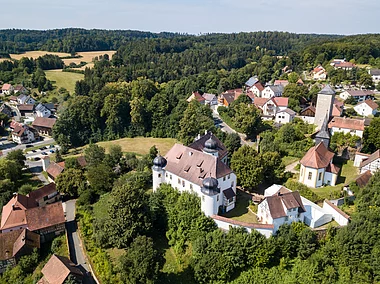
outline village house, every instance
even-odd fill
[[[259,108],[262,112],[264,116],[268,116],[272,118],[277,114],[277,112],[287,109],[288,103],[288,98],[278,97],[273,97],[269,99],[263,98],[255,98],[254,101],[255,106]]]
[[[36,101],[29,95],[23,94],[22,94],[18,96],[17,99],[18,104],[32,104],[34,105]]]
[[[315,115],[316,109],[314,106],[309,106],[300,111],[298,118],[302,119],[305,122],[309,124],[314,124],[315,119]]]
[[[367,117],[371,115],[376,115],[378,107],[379,107],[377,103],[372,100],[366,100],[354,106],[354,109],[359,115]]]
[[[192,100],[196,100],[203,105],[205,104],[205,100],[199,92],[193,92],[191,96],[187,99],[187,102],[191,102]]]
[[[248,89],[248,92],[252,92],[256,97],[261,97],[262,95],[262,91],[264,90],[264,86],[259,82],[256,82],[253,86]]]
[[[276,123],[283,124],[289,123],[293,121],[296,115],[296,112],[288,108],[285,109],[280,111],[276,113],[275,120]]]
[[[14,92],[14,87],[10,84],[3,84],[1,91],[2,94],[5,95],[9,95]]]
[[[21,115],[21,116],[26,117],[34,117],[34,111],[35,105],[33,104],[19,104],[21,105],[17,105],[17,109],[18,109]]]
[[[367,170],[359,175],[355,180],[348,184],[344,184],[346,185],[343,187],[344,192],[345,190],[349,196],[353,196],[354,194],[354,193],[350,187],[351,184],[355,184],[357,186],[361,189],[365,187],[368,183],[372,176],[373,176],[370,170]]]
[[[154,159],[152,168],[153,178],[153,191],[156,191],[159,186],[163,183],[167,183],[181,192],[193,192],[201,198],[201,210],[208,216],[216,215],[220,212],[227,212],[231,210],[235,207],[236,195],[236,176],[230,168],[222,160],[226,154],[226,148],[212,133],[207,134],[208,139],[202,144],[196,141],[188,146],[179,144],[175,144],[164,157],[159,156]],[[202,142],[206,138],[201,138]]]
[[[40,249],[40,236],[26,229],[18,229],[0,234],[0,273],[3,273],[8,268],[14,267],[22,256],[31,254],[34,248]]]
[[[9,99],[9,103],[12,105],[17,105],[18,104],[17,100],[17,96],[10,96]]]
[[[333,135],[338,132],[342,132],[345,134],[350,133],[351,135],[355,135],[361,138],[363,137],[364,130],[365,126],[365,120],[363,119],[357,119],[342,117],[334,117],[330,122],[328,125],[329,130],[330,128],[331,135]]]
[[[368,158],[363,157],[359,167],[360,168],[360,172],[361,174],[367,171],[369,171],[373,174],[375,174],[375,172],[377,172],[380,167],[380,150],[377,150],[377,151],[367,157]]]
[[[300,163],[300,173],[299,182],[304,184],[309,187],[316,188],[320,187],[324,185],[330,185],[334,186],[336,183],[339,171],[340,171],[339,167],[333,164],[334,153],[328,150],[328,149],[322,141],[315,146],[309,149],[309,150],[301,160]]]
[[[27,196],[28,197],[36,202],[39,207],[45,206],[48,204],[54,203],[59,201],[60,199],[61,201],[61,196],[59,192],[57,191],[55,183],[52,183],[45,185],[42,187],[29,193]]]
[[[313,80],[326,80],[327,76],[327,72],[326,72],[325,68],[324,68],[320,65],[319,65],[315,68],[314,68],[311,74],[311,75],[313,78]]]
[[[351,97],[353,97],[357,102],[361,102],[374,97],[374,91],[366,90],[346,90],[339,95],[341,99],[346,100]]]
[[[289,83],[289,81],[287,80],[275,80],[273,85],[283,85],[281,86],[286,87]]]
[[[205,93],[201,96],[205,99],[205,104],[207,105],[214,106],[212,105],[216,105],[218,104],[218,100],[216,95],[215,94]]]
[[[368,72],[371,76],[372,77],[372,81],[376,84],[378,84],[380,81],[380,69],[372,69],[368,70]]]
[[[54,118],[40,117],[36,117],[32,124],[33,127],[37,130],[40,135],[45,136],[51,136],[53,127],[56,121],[56,119]]]
[[[48,117],[52,114],[49,108],[47,108],[44,104],[40,103],[35,107],[35,112],[37,117]]]
[[[241,95],[245,93],[244,92],[242,89],[236,89],[232,90],[228,90],[220,95],[218,101],[219,105],[223,105],[223,106],[227,107]]]
[[[259,203],[257,213],[257,217],[260,222],[264,224],[274,224],[274,233],[278,231],[279,227],[284,224],[290,224],[293,222],[304,222],[304,214],[306,211],[303,205],[300,195],[298,191],[292,192],[282,187],[276,194],[265,197],[263,201]]]
[[[352,70],[356,65],[350,62],[347,62],[346,59],[333,59],[330,65],[334,67],[334,69]]]
[[[26,125],[19,123],[15,121],[12,121],[10,125],[11,130],[12,128],[12,133],[11,133],[13,141],[18,144],[26,144],[35,141],[38,136],[38,133],[32,128]]]
[[[269,99],[269,98],[276,97],[281,97],[284,90],[284,86],[282,85],[271,85],[266,87],[265,87],[262,93],[261,97]]]
[[[64,232],[65,230],[65,218],[62,205],[62,202],[58,202],[44,206],[38,208],[38,203],[32,198],[21,194],[15,193],[10,201],[4,206],[3,205],[1,220],[1,232],[4,233],[20,229],[27,229],[40,235],[41,243],[51,240],[56,236]]]
[[[12,110],[8,105],[4,104],[3,103],[0,107],[0,113],[2,113],[8,116],[9,118],[12,117]]]
[[[18,85],[14,87],[14,93],[16,94],[18,93],[23,94],[27,94],[28,92],[28,91],[25,87],[21,85]]]
[[[337,116],[341,116],[343,115],[344,107],[344,103],[335,98],[333,105],[332,114],[333,117]]]
[[[75,283],[82,283],[83,275],[81,271],[72,261],[65,257],[53,254],[40,272],[44,275],[36,284],[64,284],[68,279],[71,275],[77,282]]]
[[[41,159],[42,161],[42,165],[43,171],[47,172],[49,182],[54,182],[54,181],[58,176],[60,174],[64,171],[65,167],[65,162],[58,162],[58,163],[51,161],[49,156],[46,156]],[[87,163],[84,156],[78,156],[77,159],[78,163],[82,168],[86,167]]]

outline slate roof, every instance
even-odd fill
[[[228,105],[232,103],[235,99],[235,94],[233,93],[223,93],[222,95],[225,100],[227,101]]]
[[[297,208],[299,213],[306,212],[299,193],[298,191],[293,191],[295,192],[290,192],[282,194],[280,193],[275,195],[269,196],[268,196],[264,199],[267,200],[269,210],[272,218],[275,219],[288,216],[284,210],[284,205],[287,210]]]
[[[26,210],[26,216],[29,230],[33,231],[45,228],[56,225],[65,223],[65,218],[62,205],[62,202],[58,202],[41,207],[37,207],[30,209]]]
[[[330,95],[334,95],[335,93],[335,92],[328,83],[319,93],[320,94]]]
[[[228,199],[233,198],[235,195],[236,197],[236,195],[232,188],[228,188],[224,190],[223,193],[227,200]]]
[[[36,117],[32,125],[33,126],[48,128],[52,129],[56,121],[56,119],[55,118],[37,117]]]
[[[207,134],[201,137],[188,146],[189,147],[195,150],[202,152],[206,141],[210,139],[212,136],[212,138],[217,144],[217,146],[218,154],[221,159],[225,157],[228,153],[228,151],[227,149],[221,141],[214,135],[210,132],[207,133]]]
[[[220,178],[229,174],[233,171],[226,165],[217,157],[207,154],[186,146],[179,144],[175,144],[169,151],[166,155],[167,164],[165,168],[167,172],[172,173],[177,176],[200,186],[202,186],[202,182],[204,178],[209,177]]]
[[[267,86],[275,93],[282,93],[284,90],[284,86],[282,85],[269,85],[271,86]]]
[[[380,74],[380,69],[370,69],[370,70],[369,74],[373,76],[379,76]]]
[[[372,154],[366,159],[361,162],[360,167],[363,167],[367,165],[380,158],[380,149],[378,150]]]
[[[369,90],[346,90],[346,92],[350,95],[354,97],[358,97],[365,96],[374,95],[374,92]]]
[[[64,283],[67,277],[71,274],[81,277],[84,275],[77,266],[71,261],[67,258],[53,254],[41,271],[44,276],[38,283],[60,284]]]
[[[306,167],[318,169],[328,167],[331,161],[334,156],[334,153],[329,151],[326,147],[321,141],[319,144],[309,149],[305,156],[301,159],[300,163]]]
[[[328,117],[327,114],[324,120],[320,130],[317,134],[316,137],[321,138],[331,139],[330,138],[330,133],[328,129]]]
[[[329,129],[334,127],[337,128],[342,128],[355,130],[359,130],[364,131],[365,126],[364,123],[364,119],[355,119],[343,117],[334,117],[330,122],[328,125],[328,127]]]

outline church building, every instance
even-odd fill
[[[175,144],[164,157],[159,156],[154,159],[152,168],[153,176],[153,191],[156,191],[159,186],[164,183],[170,184],[174,188],[182,192],[193,192],[201,198],[201,208],[207,217],[230,211],[235,207],[236,197],[236,176],[227,164],[227,150],[220,140],[211,133],[208,133],[202,137],[199,137],[195,142],[187,146],[179,144]]]

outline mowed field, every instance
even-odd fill
[[[170,149],[178,140],[171,138],[163,138],[141,137],[136,137],[134,138],[124,138],[116,140],[111,141],[99,142],[97,144],[102,147],[104,147],[107,152],[110,145],[120,145],[123,152],[132,152],[137,154],[142,155],[148,154],[151,147],[155,145],[162,155],[165,155]]]
[[[69,94],[73,94],[75,89],[75,83],[80,80],[84,79],[84,75],[82,74],[75,73],[71,72],[64,72],[60,69],[56,70],[51,70],[45,71],[47,79],[53,82],[53,85],[57,87],[57,89],[61,88],[62,87],[66,89],[71,93]]]
[[[69,65],[71,63],[79,64],[81,62],[85,62],[88,64],[80,68],[74,68],[76,69],[83,70],[87,67],[91,68],[95,65],[92,62],[95,57],[98,57],[103,55],[108,54],[111,60],[112,56],[117,52],[115,51],[93,51],[89,52],[79,52],[76,54],[82,57],[78,58],[73,58],[63,59],[65,65]],[[71,55],[68,53],[51,52],[45,51],[29,51],[22,54],[10,54],[11,58],[14,59],[18,60],[22,58],[23,57],[28,57],[36,59],[37,58],[44,55],[49,54],[56,55],[60,57],[67,57]]]

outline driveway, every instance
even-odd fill
[[[290,164],[285,167],[285,172],[297,173],[300,172],[295,169],[296,167],[299,163],[299,161],[297,161],[295,162]]]
[[[70,258],[74,263],[78,265],[78,266],[85,275],[83,283],[87,284],[88,283],[96,283],[90,272],[91,271],[86,259],[86,257],[82,247],[82,242],[79,237],[77,223],[75,219],[75,204],[76,200],[70,200],[64,203],[64,207],[66,211],[66,228],[69,246]]]

